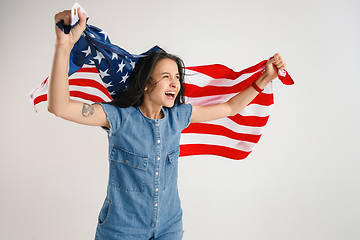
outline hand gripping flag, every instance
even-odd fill
[[[147,56],[149,52],[161,49],[156,46],[141,55],[134,55],[111,43],[106,33],[97,27],[87,25],[86,30],[74,47],[70,55],[69,70],[69,89],[71,98],[92,103],[97,102],[106,102],[110,101],[127,88],[129,77],[139,58]],[[259,141],[270,115],[271,108],[274,103],[273,99],[272,84],[270,83],[247,107],[234,116],[203,123],[193,123],[187,128],[183,130],[180,143],[180,156],[205,155],[215,155],[235,160],[245,159]],[[260,76],[265,69],[267,59],[253,66],[237,72],[219,64],[202,66],[185,67],[186,102],[195,105],[211,105],[225,102],[247,87]],[[32,103],[36,110],[36,105],[47,100],[48,77],[41,85],[29,94]],[[285,85],[292,85],[294,82],[287,72],[279,70],[278,77]],[[60,24],[58,26],[66,32],[70,29]],[[77,9],[77,4],[71,10]]]

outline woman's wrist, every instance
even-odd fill
[[[252,87],[259,93],[261,93],[264,89],[265,88],[261,88],[257,85],[255,81],[253,82],[252,83]]]
[[[256,87],[257,85],[260,89],[264,89],[273,79],[268,76],[266,76],[268,75],[264,73],[255,81]]]
[[[67,54],[70,54],[71,50],[72,52],[73,44],[61,44],[58,42],[56,42],[55,45],[55,52]]]

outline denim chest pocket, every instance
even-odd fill
[[[149,156],[130,152],[120,147],[114,146],[112,149],[110,156],[110,183],[111,187],[119,188],[127,191],[144,192],[145,184],[146,171],[148,163],[148,157]]]
[[[178,146],[176,149],[167,153],[165,171],[165,189],[170,185],[176,181],[178,177],[178,159],[180,151],[180,149]]]

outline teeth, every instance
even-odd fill
[[[169,95],[175,95],[175,92],[167,92],[164,94]]]

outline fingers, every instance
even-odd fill
[[[60,12],[57,14],[56,14],[54,18],[55,22],[56,23],[61,22],[59,21],[63,20],[65,25],[70,25],[71,21],[71,12],[70,10],[66,10],[62,12]]]
[[[78,10],[79,20],[79,24],[82,30],[84,30],[86,27],[86,22],[87,18],[86,14],[82,11],[80,7],[76,10]]]
[[[79,22],[73,27],[69,33],[62,32],[58,27],[54,27],[56,28],[56,34],[58,42],[58,43],[63,44],[74,44],[78,41],[81,36],[81,35],[86,28],[86,22],[87,18],[86,14],[83,11],[82,12],[80,6],[77,10],[79,18]],[[63,20],[64,21],[64,25],[70,25],[72,20],[71,17],[71,10],[65,10],[65,11],[57,13],[54,18],[55,19],[55,23],[57,23]]]
[[[285,70],[287,66],[281,55],[278,53],[276,53],[270,60],[277,68],[281,70]]]
[[[57,23],[61,21],[62,20],[64,21],[64,25],[70,25],[71,23],[71,10],[64,10],[63,12],[59,12],[59,13],[55,15],[55,23]],[[83,30],[86,28],[86,20],[87,18],[86,14],[82,11],[81,10],[80,6],[77,10],[78,10],[79,20],[79,24]]]
[[[79,22],[74,27],[71,31],[72,37],[73,35],[76,40],[77,41],[80,36],[85,29],[86,27],[86,21],[87,17],[81,10],[81,8],[78,8]]]

